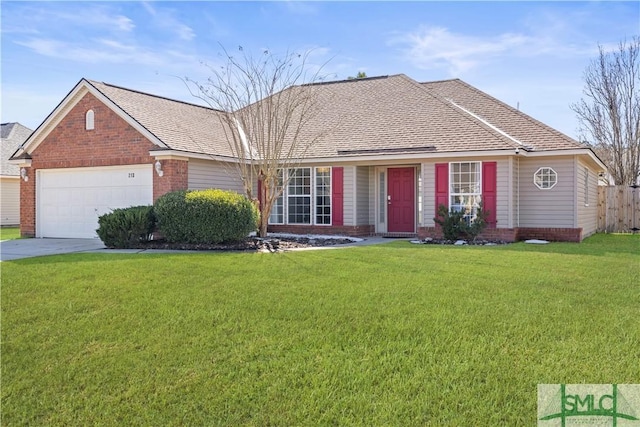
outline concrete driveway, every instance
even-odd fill
[[[43,238],[32,238],[28,239],[7,240],[0,242],[0,261],[6,261],[40,256],[81,252],[93,251],[105,248],[101,240],[97,238],[93,239],[65,239]]]

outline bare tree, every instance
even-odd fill
[[[618,49],[612,52],[607,52],[599,45],[599,57],[590,64],[584,73],[585,87],[583,91],[585,97],[579,103],[571,105],[580,120],[582,137],[588,141],[606,164],[616,185],[632,185],[636,183],[640,174],[640,38],[635,37],[629,42],[620,42]]]
[[[221,112],[218,116],[223,123],[227,142],[234,157],[238,159],[234,164],[241,179],[247,197],[254,201],[259,211],[258,235],[266,238],[268,221],[272,207],[276,199],[281,196],[291,176],[282,172],[296,167],[307,151],[324,134],[324,130],[307,129],[308,125],[318,114],[319,108],[316,83],[324,80],[320,73],[323,67],[313,67],[308,63],[310,51],[302,54],[288,52],[280,57],[266,50],[257,58],[240,47],[236,58],[223,48],[226,64],[219,68],[210,67],[211,75],[204,84],[187,79],[193,94],[206,102],[213,108]]]

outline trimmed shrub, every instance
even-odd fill
[[[449,210],[445,205],[441,204],[438,208],[438,213],[437,217],[433,218],[436,223],[442,227],[443,234],[445,239],[451,241],[458,240],[463,233],[466,223],[464,218],[465,214],[465,211],[457,211],[453,209]]]
[[[154,206],[160,231],[169,242],[188,243],[200,243],[205,244],[238,241],[247,237],[249,233],[256,230],[258,213],[254,204],[244,196],[234,192],[216,189],[194,191],[184,190],[168,193],[158,198]]]
[[[468,221],[464,216],[468,214],[466,210],[457,211],[453,209],[449,210],[446,206],[441,204],[438,208],[438,213],[437,217],[433,218],[436,223],[442,227],[444,237],[446,240],[453,241],[463,238],[467,238],[475,242],[478,235],[486,228],[489,212],[483,208],[481,201],[476,211],[476,215],[473,221]]]
[[[115,209],[110,213],[105,214],[99,217],[98,221],[99,227],[96,231],[99,237],[106,246],[110,248],[127,248],[141,242],[147,242],[150,238],[156,223],[153,206],[135,206],[130,208]]]

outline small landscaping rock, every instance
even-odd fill
[[[545,240],[533,239],[529,239],[531,240],[526,240],[525,243],[530,244],[548,244],[549,242]]]

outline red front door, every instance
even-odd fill
[[[388,218],[387,232],[395,232],[415,232],[415,169],[411,167],[406,168],[388,168],[388,194],[387,198]]]

